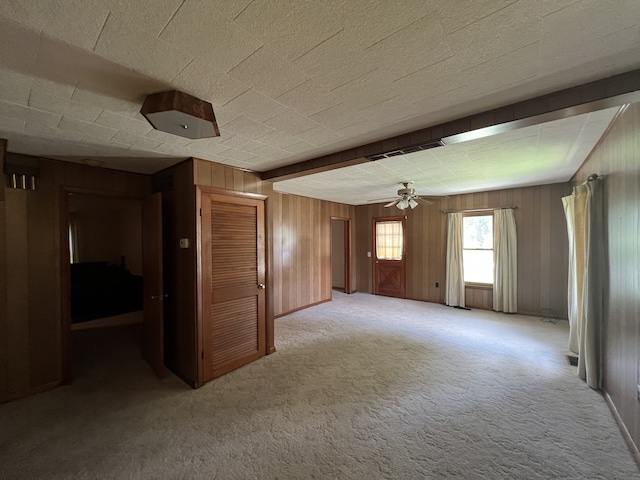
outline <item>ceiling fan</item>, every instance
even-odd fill
[[[402,188],[397,191],[397,198],[383,206],[386,207],[390,207],[395,206],[402,211],[408,208],[414,209],[419,205],[431,205],[435,203],[429,200],[424,196],[420,196],[416,194],[414,189],[409,186],[413,183],[411,182],[401,182]],[[377,199],[383,201],[389,199]]]

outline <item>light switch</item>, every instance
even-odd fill
[[[189,239],[187,238],[181,238],[179,241],[180,248],[185,249],[189,248]]]
[[[371,258],[369,257],[371,257],[371,252],[367,252],[367,257]]]

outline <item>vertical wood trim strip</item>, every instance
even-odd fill
[[[540,205],[540,212],[539,235],[538,243],[540,247],[539,256],[540,262],[539,297],[539,308],[549,308],[551,295],[550,289],[551,281],[551,272],[552,266],[550,262],[552,246],[551,241],[551,185],[541,186]],[[554,201],[560,202],[559,198]],[[558,315],[562,315],[561,311]]]
[[[197,349],[196,353],[198,369],[198,384],[203,385],[206,379],[211,377],[211,360],[206,356],[200,356],[205,353],[204,340],[210,337],[211,315],[211,305],[212,301],[211,292],[211,222],[206,220],[211,217],[211,203],[207,195],[203,195],[198,187],[196,192],[196,209],[201,212],[196,223],[197,227],[197,259],[197,288],[196,292],[197,302]]]
[[[64,233],[69,227],[69,193],[62,187],[58,193],[59,199],[58,205],[59,207],[59,244],[57,250],[60,254],[59,262],[60,282],[59,292],[61,292],[60,305],[60,339],[61,350],[60,354],[61,372],[62,381],[66,383],[72,381],[71,354],[71,325],[70,302],[71,295],[70,276],[70,254],[68,244],[68,236]]]
[[[54,382],[60,378],[60,359],[58,345],[50,340],[60,338],[60,311],[57,307],[60,296],[56,294],[57,289],[53,288],[59,278],[59,266],[50,260],[60,254],[60,246],[57,241],[59,218],[55,210],[56,202],[49,201],[50,197],[56,200],[60,193],[54,189],[52,179],[48,175],[42,177],[36,192],[27,192],[27,206],[29,214],[27,221],[28,230],[27,247],[29,254],[29,263],[28,267],[29,285],[28,301],[30,306],[51,305],[53,312],[40,308],[31,308],[29,312],[29,347],[31,376],[30,381],[32,387]]]
[[[219,164],[215,163],[210,165],[211,171],[211,180],[209,184],[202,184],[218,188],[226,188],[226,172],[227,168]]]
[[[19,190],[7,190],[5,198],[7,204],[6,215],[6,230],[7,252],[11,252],[6,258],[7,278],[12,279],[7,284],[7,355],[9,362],[7,375],[8,379],[7,383],[9,392],[15,392],[28,389],[30,385],[29,340],[29,280],[28,276],[29,260],[28,251],[26,247],[28,243],[28,223],[27,192]]]
[[[8,361],[7,310],[7,291],[6,287],[7,283],[6,246],[6,229],[7,225],[6,221],[5,204],[5,186],[4,181],[0,185],[0,224],[3,228],[0,228],[0,399],[4,398],[7,394],[8,390],[8,379],[7,375]],[[6,150],[7,141],[4,139],[0,139],[0,173],[3,172],[4,158]]]

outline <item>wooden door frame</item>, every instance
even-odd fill
[[[372,217],[372,249],[371,262],[373,275],[372,276],[373,280],[372,291],[374,295],[379,295],[376,293],[378,281],[378,276],[376,266],[377,255],[376,248],[376,222],[393,221],[402,221],[403,237],[402,253],[403,271],[403,276],[402,280],[403,284],[402,289],[402,298],[406,298],[406,263],[407,241],[406,227],[407,219],[407,215],[395,215],[397,216],[377,217]]]
[[[158,378],[163,379],[166,375],[165,357],[164,310],[164,298],[169,295],[164,295],[164,263],[162,213],[162,192],[154,192],[141,200],[141,255],[143,278],[143,319],[141,344],[143,356]]]
[[[203,326],[203,297],[201,293],[203,286],[202,255],[202,218],[201,214],[203,194],[211,194],[264,201],[264,223],[265,233],[264,238],[266,290],[265,295],[265,351],[267,355],[276,351],[273,344],[274,332],[273,316],[271,312],[272,284],[270,274],[270,260],[268,234],[267,201],[267,195],[223,189],[201,185],[196,185],[196,290],[196,342],[197,388],[205,383],[204,376],[204,367],[201,356],[204,351]]]
[[[331,222],[335,220],[344,222],[344,264],[345,266],[344,293],[350,294],[353,293],[351,278],[351,244],[352,240],[351,229],[351,219],[347,217],[343,217],[331,216],[330,219]],[[330,255],[331,265],[333,269],[333,248],[331,248]],[[333,238],[333,223],[331,223],[331,238]],[[332,287],[331,292],[334,291]]]
[[[61,185],[59,193],[59,206],[60,216],[59,220],[60,232],[60,305],[61,323],[60,327],[61,365],[62,384],[70,383],[73,379],[71,361],[71,319],[70,314],[71,290],[70,281],[71,271],[70,262],[69,239],[70,214],[69,209],[69,196],[73,194],[99,196],[101,197],[122,198],[141,201],[145,197],[140,195]]]

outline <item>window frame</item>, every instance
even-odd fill
[[[406,257],[406,216],[392,216],[390,217],[379,217],[373,219],[373,246],[372,257],[373,261],[396,262],[404,261]],[[377,223],[384,223],[386,222],[396,222],[400,223],[402,231],[402,244],[400,250],[401,258],[397,259],[385,259],[377,257],[377,232],[376,227]]]
[[[463,237],[462,241],[463,261],[464,266],[464,250],[485,251],[489,251],[495,252],[495,242],[493,228],[493,212],[479,211],[481,212],[473,212],[463,213]],[[492,217],[492,249],[478,248],[464,248],[464,218],[471,217],[479,217],[481,216]],[[470,282],[463,279],[465,286],[471,288],[492,290],[494,283],[474,282]],[[493,261],[493,265],[495,268],[495,258]]]

